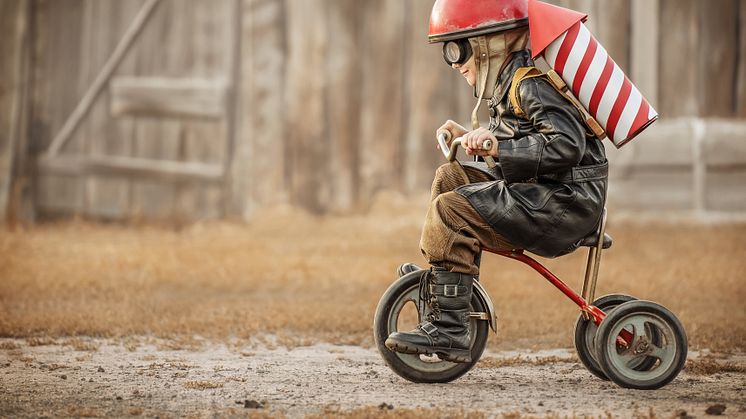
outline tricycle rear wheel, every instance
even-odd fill
[[[586,368],[590,372],[602,380],[609,380],[599,365],[597,355],[595,351],[595,341],[596,333],[598,328],[594,322],[588,319],[581,313],[575,327],[575,343],[576,351],[581,362]],[[623,294],[611,294],[602,297],[594,301],[592,305],[607,313],[619,305],[626,302],[637,300],[637,298]],[[653,357],[639,359],[634,367],[637,371],[644,371],[649,369],[655,365],[656,359]],[[653,335],[654,342],[659,343],[660,337],[655,330]]]
[[[667,384],[677,376],[684,366],[688,349],[687,337],[684,328],[674,314],[659,304],[650,301],[636,300],[624,303],[612,310],[599,325],[595,341],[596,354],[599,366],[610,380],[622,387],[638,389],[657,389]],[[654,360],[654,364],[642,369],[638,367],[643,363],[649,362],[650,358]],[[625,345],[620,342],[619,336],[629,341]]]
[[[595,338],[597,330],[596,324],[581,313],[576,323],[574,337],[575,348],[579,359],[586,369],[594,375],[603,380],[608,380],[597,361],[595,351]],[[611,294],[599,298],[594,301],[592,305],[607,313],[614,308],[625,302],[636,300],[636,298],[625,294]]]

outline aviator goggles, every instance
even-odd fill
[[[456,64],[462,65],[467,62],[473,53],[471,45],[467,39],[461,39],[457,40],[445,42],[443,46],[443,56],[446,62],[449,66]]]

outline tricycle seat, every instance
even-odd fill
[[[598,244],[598,232],[594,232],[594,233],[581,240],[579,247],[596,247]],[[611,236],[605,233],[603,239],[603,244],[602,249],[607,249],[612,246],[613,240]]]

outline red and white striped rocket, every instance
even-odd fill
[[[600,123],[615,146],[619,148],[631,140],[651,124],[658,118],[658,114],[612,59],[583,23],[588,15],[535,0],[530,0],[528,9],[532,48],[534,58],[543,53],[547,62],[562,78],[587,111]]]

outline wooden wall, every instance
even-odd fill
[[[13,218],[13,209],[11,204],[13,197],[19,195],[13,191],[14,185],[15,173],[19,172],[23,163],[22,155],[26,148],[24,116],[26,109],[26,79],[23,75],[27,72],[28,54],[24,51],[28,48],[29,23],[29,4],[25,1],[18,0],[0,2],[0,219]]]
[[[120,112],[113,108],[121,108],[113,96],[120,91],[132,92],[132,86],[154,81],[165,86],[177,83],[190,85],[230,84],[234,55],[231,49],[236,20],[232,0],[216,2],[165,0],[159,3],[136,40],[67,142],[60,150],[60,156],[107,156],[130,157],[170,162],[193,162],[220,165],[228,158],[228,117],[202,116],[160,115],[156,111],[144,113],[127,106]],[[42,154],[91,86],[145,1],[138,0],[116,1],[110,0],[39,0],[33,2],[33,62],[29,127],[34,153]],[[76,172],[70,167],[71,174],[58,170],[48,173],[39,169],[35,206],[43,213],[70,212],[105,218],[137,217],[141,215],[154,218],[222,216],[222,185],[180,181],[162,181],[158,177],[133,179],[120,176],[98,176]]]
[[[433,131],[449,117],[466,124],[473,104],[473,94],[458,74],[443,64],[439,47],[426,44],[427,26],[432,0],[7,0],[1,8],[2,29],[0,70],[3,83],[23,65],[19,47],[29,41],[27,83],[15,84],[15,96],[1,95],[0,181],[28,178],[31,184],[30,206],[41,215],[70,214],[119,219],[133,217],[189,219],[206,217],[249,216],[257,208],[280,203],[296,204],[315,212],[343,212],[364,208],[378,191],[391,188],[406,193],[427,190],[434,168],[442,162],[433,142]],[[553,3],[590,13],[588,25],[623,69],[637,82],[664,118],[699,117],[743,118],[746,114],[746,0],[558,0]],[[157,5],[60,152],[57,164],[37,164],[90,89],[140,12],[151,2]],[[20,126],[13,130],[30,167],[10,176],[8,108],[28,96]],[[154,170],[102,170],[101,160],[112,156],[140,163]],[[86,164],[78,163],[74,156],[86,157]]]

